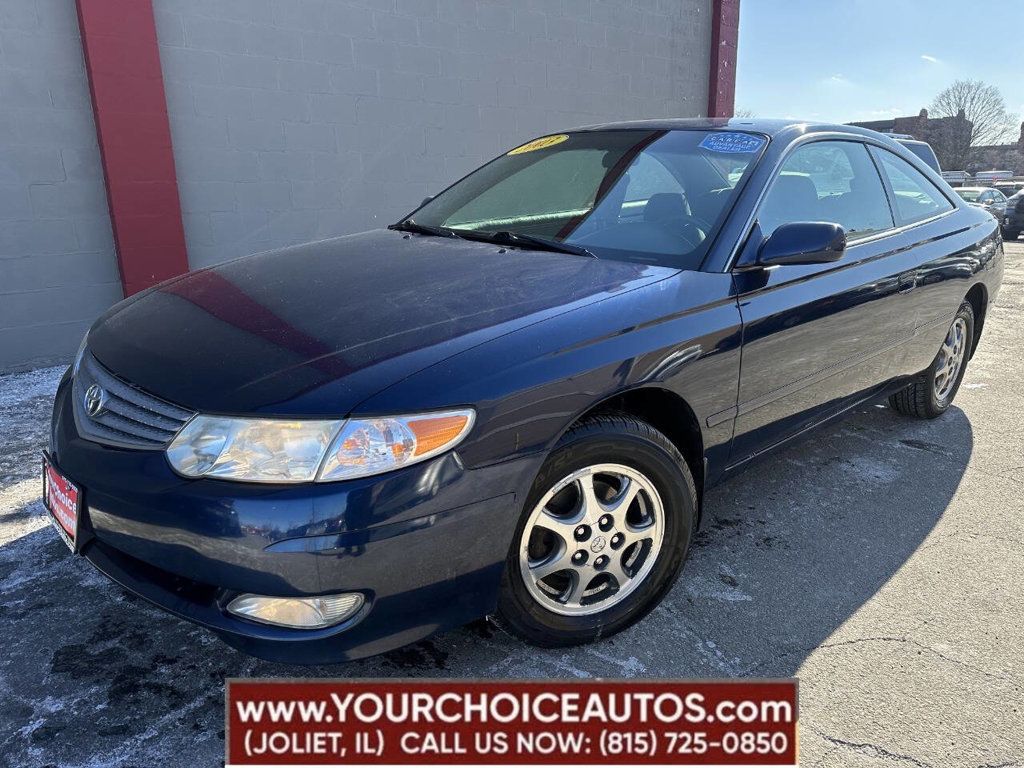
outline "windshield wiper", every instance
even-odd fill
[[[477,240],[510,246],[527,247],[542,250],[597,258],[597,256],[584,247],[541,237],[508,231],[498,231],[494,232],[448,228],[417,223],[412,219],[408,219],[386,227],[391,230],[410,232],[432,236]]]
[[[397,231],[402,231],[415,233],[424,235],[454,238],[460,237],[459,233],[449,228],[420,224],[411,219],[407,219],[398,223],[388,225],[387,229]]]
[[[584,247],[546,238],[508,231],[484,232],[475,232],[460,232],[460,235],[467,237],[478,237],[487,241],[511,246],[528,247],[540,250],[584,256],[592,258],[598,258],[595,254]]]

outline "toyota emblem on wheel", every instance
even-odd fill
[[[91,417],[94,418],[100,415],[104,412],[107,399],[107,392],[99,386],[94,384],[89,387],[86,392],[84,398],[84,405],[86,413]]]

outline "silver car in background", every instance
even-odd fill
[[[970,205],[988,210],[1001,222],[1006,212],[1007,197],[995,188],[976,186],[972,187],[958,187],[953,190]]]

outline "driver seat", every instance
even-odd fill
[[[687,210],[684,198],[681,193],[662,192],[653,194],[647,202],[643,212],[643,220],[648,223],[660,224],[673,223],[681,223],[687,216]]]

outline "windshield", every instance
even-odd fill
[[[960,188],[954,190],[961,198],[968,202],[976,202],[981,194],[981,190],[965,189]]]
[[[416,211],[412,218],[420,227],[440,227],[460,232],[511,233],[576,246],[598,257],[684,268],[697,268],[734,198],[736,190],[767,142],[763,136],[736,132],[608,130],[553,135],[532,141],[508,152],[464,178]]]

